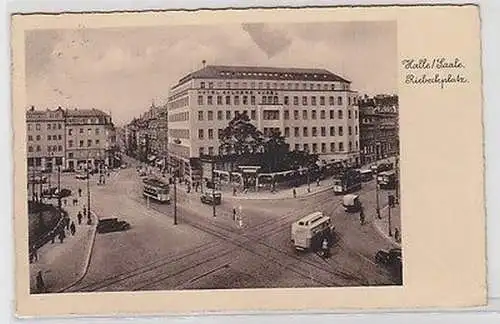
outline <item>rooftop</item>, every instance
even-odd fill
[[[181,84],[192,79],[208,78],[215,79],[241,79],[276,80],[319,81],[337,81],[350,83],[350,81],[339,76],[325,69],[303,68],[271,67],[249,66],[235,66],[213,65],[209,65],[201,69],[187,75],[180,80],[178,84]]]
[[[88,117],[86,116],[93,117],[109,117],[109,114],[97,109],[66,109],[65,113],[67,117]]]

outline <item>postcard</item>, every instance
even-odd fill
[[[218,312],[367,310],[385,308],[441,308],[476,306],[486,304],[484,183],[479,8],[473,5],[445,6],[398,6],[238,9],[106,13],[14,14],[12,18],[12,83],[15,177],[16,312],[18,316],[182,314]]]

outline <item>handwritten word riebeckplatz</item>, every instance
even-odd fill
[[[408,84],[420,85],[424,84],[439,85],[444,90],[445,85],[449,84],[468,83],[468,79],[464,76],[460,74],[448,74],[444,76],[437,73],[432,76],[426,74],[418,75],[418,76],[412,73],[406,74],[405,83]]]
[[[442,58],[437,58],[429,59],[425,58],[415,59],[403,59],[402,62],[403,67],[408,70],[429,69],[462,69],[466,67],[464,65],[458,57],[452,60],[446,58],[440,57]]]

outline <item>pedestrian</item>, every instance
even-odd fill
[[[396,241],[397,242],[399,243],[401,239],[400,234],[400,232],[398,228],[395,228],[394,236]]]
[[[64,231],[65,230],[61,228],[60,233],[59,231],[59,235],[58,237],[60,241],[60,243],[63,243],[64,241],[65,236],[66,238]]]
[[[236,187],[233,187],[233,196],[236,196],[237,191]]]
[[[45,284],[42,275],[42,271],[38,271],[36,278],[36,287],[38,292],[40,293],[44,293],[46,290]]]
[[[87,217],[87,225],[91,225],[92,223],[92,219],[91,221],[90,213]]]
[[[34,261],[38,261],[38,255],[37,248],[35,244],[33,244],[32,248],[32,252]]]
[[[82,194],[82,189],[80,188],[78,188],[78,193],[80,198]]]
[[[296,188],[294,187],[292,191],[293,193],[293,198],[296,198],[297,193],[296,192]]]
[[[79,211],[77,215],[78,223],[80,225],[81,225],[82,217],[83,217],[81,212]]]
[[[363,206],[360,206],[360,224],[363,225],[365,224],[365,217],[364,210]]]
[[[76,227],[74,223],[75,222],[71,222],[70,229],[72,236],[74,236],[76,231]]]
[[[320,179],[318,176],[317,181],[317,186],[320,186]]]
[[[64,199],[63,202],[64,206],[67,206],[67,199]]]
[[[87,210],[85,206],[83,208],[83,215],[86,216],[87,214]]]
[[[70,227],[70,218],[67,216],[65,216],[65,226],[68,231]]]
[[[233,221],[237,220],[236,219],[236,208],[233,208],[233,212],[232,210],[233,216]]]
[[[322,249],[323,257],[328,258],[329,256],[329,251],[328,240],[325,236],[322,242]]]
[[[51,244],[54,244],[55,242],[55,236],[56,236],[54,232],[51,232],[50,236],[51,240]]]

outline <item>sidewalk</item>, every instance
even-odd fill
[[[386,206],[380,210],[381,218],[380,220],[375,214],[373,217],[373,222],[374,226],[379,233],[387,240],[397,247],[401,247],[401,240],[402,236],[401,227],[401,220],[400,205],[396,204],[395,208],[391,208],[391,231],[392,236],[389,236],[389,213],[388,206]],[[400,241],[396,241],[395,237],[396,227],[399,231]]]
[[[36,277],[40,270],[47,293],[60,292],[82,279],[86,273],[89,263],[96,230],[97,217],[92,213],[92,224],[87,226],[87,217],[82,217],[82,224],[78,226],[77,215],[78,211],[82,210],[86,199],[80,198],[77,206],[73,206],[72,201],[74,195],[67,198],[67,206],[63,205],[63,209],[67,211],[71,221],[75,222],[76,231],[73,237],[69,230],[65,230],[66,237],[62,244],[56,236],[54,243],[49,242],[37,250],[38,260],[30,264],[30,289],[31,293],[41,293],[37,290]]]

